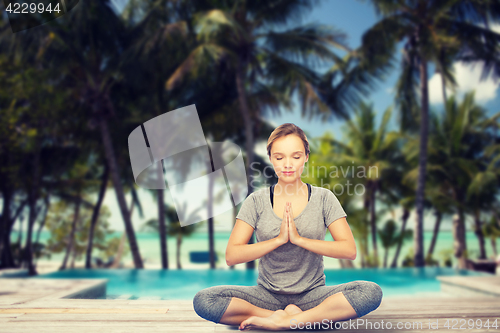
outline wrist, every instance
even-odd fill
[[[275,242],[277,244],[277,248],[278,247],[286,243],[287,242],[285,242],[278,236],[274,238]]]
[[[293,244],[298,246],[302,246],[304,239],[304,237],[303,237],[299,235],[300,236],[297,236],[294,240]]]

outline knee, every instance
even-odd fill
[[[369,282],[367,286],[369,290],[368,292],[375,306],[374,309],[378,308],[381,303],[383,295],[383,292],[381,287],[377,284],[373,282]]]
[[[382,300],[383,294],[382,288],[376,283],[375,282],[367,281],[363,281],[363,282],[360,286],[365,298],[368,302],[368,307],[370,308],[370,312],[376,309],[380,306]]]
[[[220,290],[215,287],[212,287],[201,290],[194,296],[193,301],[193,307],[195,312],[201,317],[207,320],[218,323],[223,313],[222,311],[225,306],[226,300],[220,294]]]
[[[213,296],[208,289],[204,289],[202,290],[201,290],[194,296],[193,301],[193,307],[195,312],[201,317],[207,320],[209,316],[208,311],[209,305],[212,301]]]

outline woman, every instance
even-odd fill
[[[194,309],[199,316],[213,322],[239,326],[240,330],[252,328],[279,330],[307,327],[313,323],[328,323],[361,317],[379,307],[382,297],[382,290],[377,284],[367,281],[355,281],[334,286],[325,286],[323,256],[354,260],[356,256],[356,246],[343,209],[335,195],[329,190],[302,182],[300,178],[309,156],[309,144],[303,131],[294,124],[286,123],[275,129],[269,137],[267,148],[269,158],[279,179],[276,185],[251,193],[244,201],[239,212],[226,249],[226,261],[229,266],[259,259],[257,286],[215,286],[199,291],[193,299]],[[247,244],[255,229],[257,240],[256,244]],[[335,241],[324,241],[327,228]]]

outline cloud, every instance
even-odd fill
[[[255,143],[254,150],[255,154],[256,154],[262,157],[263,158],[267,158],[267,142],[263,141],[262,141]]]
[[[482,81],[480,80],[482,69],[482,63],[469,64],[465,64],[461,62],[456,62],[453,69],[457,85],[455,93],[456,95],[461,96],[470,91],[475,90],[475,98],[477,102],[486,102],[496,98],[497,91],[499,86],[499,82],[494,80],[490,77]],[[429,102],[432,104],[436,104],[443,103],[442,86],[442,80],[440,74],[435,73],[429,81]],[[447,87],[446,91],[448,97],[452,95],[453,91]]]
[[[490,29],[495,32],[498,33],[500,33],[500,23],[493,23],[495,24],[490,24]]]
[[[471,90],[475,90],[475,99],[477,102],[484,103],[496,98],[497,92],[500,82],[494,80],[490,77],[482,81],[480,79],[483,66],[481,62],[478,62],[474,64],[467,64],[460,62],[455,63],[453,68],[457,85],[455,93],[460,97]],[[436,72],[429,81],[429,102],[432,104],[443,104],[442,85],[442,81],[441,76]],[[500,24],[491,24],[490,29],[500,34]],[[451,96],[454,92],[447,88],[447,97]]]

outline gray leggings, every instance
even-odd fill
[[[209,287],[198,292],[193,299],[193,304],[195,312],[201,317],[212,322],[219,323],[229,304],[232,297],[243,299],[258,307],[274,311],[285,308],[289,304],[294,304],[304,311],[314,308],[330,296],[337,293],[342,292],[355,311],[359,318],[378,308],[381,302],[383,293],[379,285],[370,281],[359,280],[333,286],[320,286],[298,294],[278,294],[268,290],[260,285],[250,286],[225,285]]]

